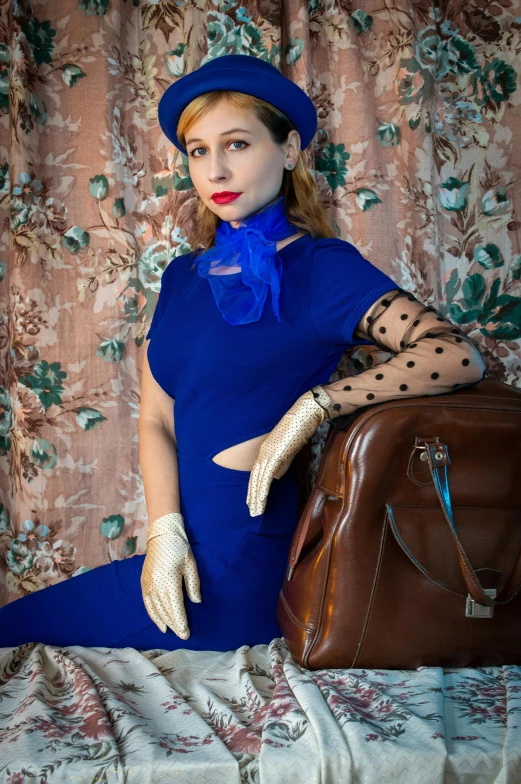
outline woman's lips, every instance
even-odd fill
[[[242,193],[231,193],[227,195],[215,195],[211,198],[218,204],[231,202],[238,198]]]

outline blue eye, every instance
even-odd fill
[[[194,155],[194,153],[198,150],[204,150],[207,148],[201,147],[197,147],[192,150],[189,154],[192,157],[203,157],[198,155]],[[241,140],[234,140],[229,144],[239,144],[247,146],[249,145],[245,142]],[[235,148],[238,149],[244,149],[242,148]]]

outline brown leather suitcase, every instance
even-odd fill
[[[521,664],[521,390],[501,382],[486,379],[453,393],[396,400],[360,409],[350,416],[337,418],[328,433],[317,475],[291,544],[287,573],[278,600],[276,616],[289,649],[296,661],[305,668],[362,668],[413,669],[421,666],[458,667]]]

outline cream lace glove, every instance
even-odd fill
[[[190,636],[183,599],[182,580],[184,576],[189,599],[197,603],[201,602],[199,575],[196,562],[185,531],[182,513],[175,512],[164,515],[152,522],[147,532],[147,550],[141,576],[141,585],[144,604],[151,619],[165,633],[168,625],[181,639],[186,639]]]
[[[322,423],[327,415],[325,408],[332,405],[332,401],[320,385],[302,394],[261,444],[258,456],[250,474],[247,496],[247,501],[251,517],[263,514],[269,489],[273,478],[282,478],[295,456]]]

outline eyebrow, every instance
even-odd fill
[[[247,133],[251,135],[251,131],[246,130],[248,129],[238,128],[232,128],[234,129],[227,130],[220,134],[220,136],[224,136],[233,133],[238,132]],[[186,141],[186,145],[190,144],[192,142],[198,142],[203,141],[202,139],[198,138],[191,138]]]

